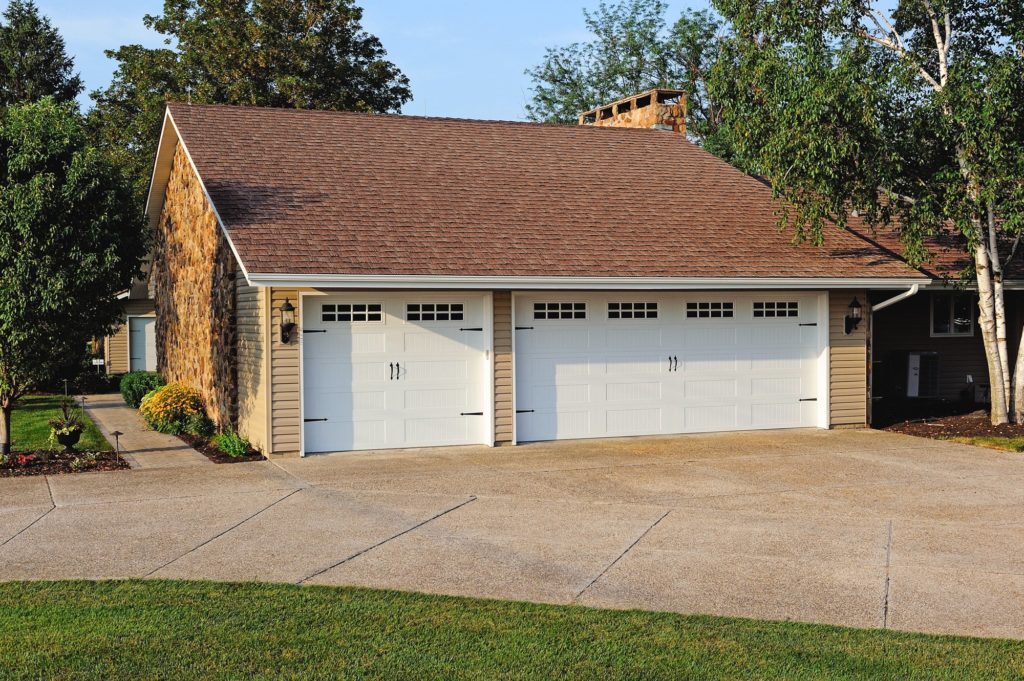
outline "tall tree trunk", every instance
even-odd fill
[[[1003,376],[1003,372],[997,340],[996,323],[996,303],[989,252],[984,239],[980,239],[975,248],[975,260],[979,299],[979,318],[990,379],[991,419],[993,426],[1009,422],[1008,405],[1006,397],[1007,391]]]
[[[12,404],[10,400],[0,405],[0,455],[6,457],[10,455],[11,451],[11,420]]]
[[[1014,421],[1019,424],[1024,423],[1024,332],[1022,332],[1022,336],[1019,344],[1014,371],[1013,382],[1013,411]]]
[[[987,221],[991,275],[993,287],[996,344],[999,355],[1002,374],[1003,396],[1005,404],[1009,407],[1014,401],[1011,388],[1010,362],[1008,354],[1007,333],[1002,265],[999,252],[994,211],[990,203],[987,208]]]

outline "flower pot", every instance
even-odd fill
[[[60,445],[64,446],[64,451],[69,452],[73,451],[74,447],[79,441],[81,437],[82,431],[81,429],[76,429],[65,433],[56,433],[55,438]]]

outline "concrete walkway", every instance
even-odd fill
[[[120,446],[122,455],[133,469],[172,468],[213,465],[207,458],[184,443],[178,438],[148,429],[138,412],[126,405],[120,394],[86,395],[84,401],[85,410],[111,444],[115,444],[114,431],[121,431]]]
[[[351,585],[509,599],[780,619],[944,633],[1024,638],[1024,456],[870,431],[789,431],[541,444],[499,449],[469,448],[329,455],[296,460],[0,480],[0,579],[25,579],[161,577]]]

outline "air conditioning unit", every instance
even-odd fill
[[[910,352],[908,358],[907,397],[923,397],[927,398],[939,396],[939,360],[938,353],[932,352]]]

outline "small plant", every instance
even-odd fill
[[[148,393],[165,385],[165,380],[159,373],[142,371],[126,373],[120,380],[120,391],[126,403],[133,408],[139,408],[143,399]]]
[[[82,412],[71,399],[65,397],[61,402],[61,415],[48,421],[51,428],[50,439],[51,444],[63,446],[65,452],[71,452],[80,439],[84,428],[84,422]]]
[[[226,454],[233,458],[240,458],[246,455],[250,449],[250,445],[249,441],[237,433],[231,430],[228,430],[216,435],[213,440],[216,447]]]
[[[204,439],[208,439],[214,435],[215,427],[212,421],[204,413],[191,416],[185,424],[184,431],[191,434]]]
[[[179,383],[172,383],[151,391],[142,398],[140,405],[140,412],[147,424],[156,431],[174,435],[190,432],[190,428],[200,428],[201,419],[206,419],[203,403],[199,393],[194,389]]]
[[[87,459],[83,457],[75,457],[69,464],[70,469],[74,472],[79,472],[83,470],[87,467],[89,463]]]
[[[26,466],[30,464],[35,461],[36,456],[29,454],[19,454],[15,456],[16,466],[22,467]]]

